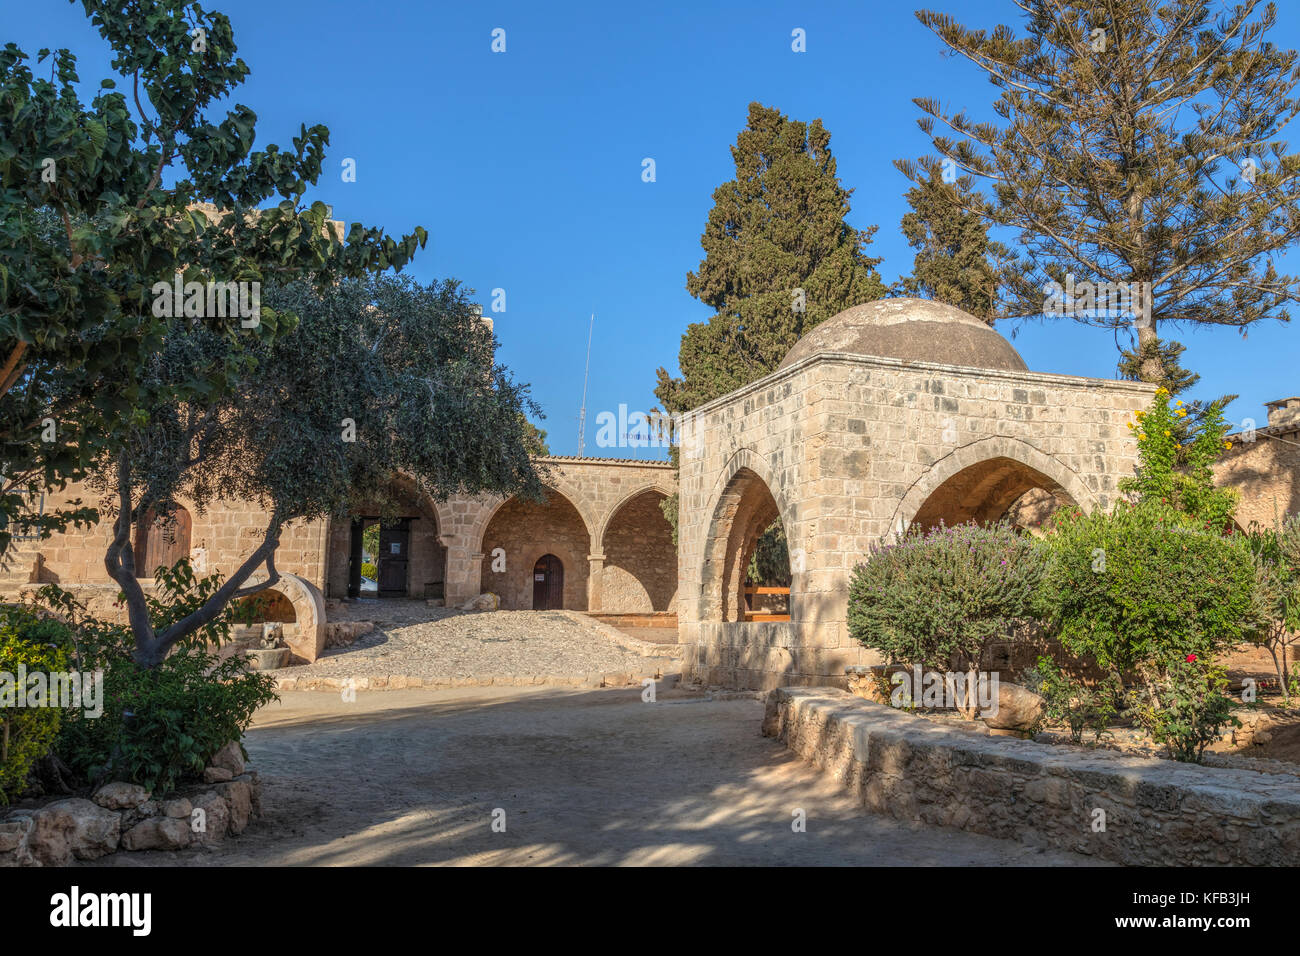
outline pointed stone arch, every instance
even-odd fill
[[[896,534],[919,520],[927,526],[942,517],[949,523],[966,520],[995,520],[1030,488],[1041,487],[1064,503],[1072,504],[1087,512],[1107,505],[1106,500],[1096,495],[1079,475],[1058,460],[1023,440],[999,436],[982,439],[960,447],[935,463],[913,482],[893,512],[888,531]],[[966,499],[953,505],[941,499],[945,496]]]

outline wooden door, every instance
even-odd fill
[[[563,565],[556,556],[549,554],[538,559],[533,570],[533,608],[540,610],[563,609]]]
[[[408,590],[409,542],[410,536],[409,519],[401,519],[399,523],[381,528],[378,561],[378,589],[381,595],[390,596],[405,595]]]
[[[143,535],[137,533],[137,544],[134,557],[137,577],[152,578],[157,568],[161,566],[171,569],[180,559],[190,557],[191,543],[191,516],[184,507],[178,506],[172,511],[171,520],[166,523],[150,509]]]

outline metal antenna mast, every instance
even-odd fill
[[[589,322],[589,335],[582,400],[579,417],[580,419],[578,440],[579,444],[579,457],[583,457],[585,446],[585,406],[589,374],[592,333],[594,326],[594,311]]]

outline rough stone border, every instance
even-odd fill
[[[1243,770],[1211,768],[1101,750],[1084,752],[1010,738],[971,734],[901,713],[834,688],[780,688],[770,693],[762,730],[852,790],[869,811],[918,822],[967,830],[1033,845],[1069,850],[1131,865],[1293,865],[1300,854],[1300,787],[1278,775]],[[1094,831],[1097,810],[1105,811],[1105,831]]]
[[[345,680],[352,680],[352,689],[359,691],[403,690],[424,688],[439,689],[498,686],[520,687],[543,686],[588,688],[641,686],[644,678],[654,678],[662,690],[675,685],[679,679],[678,673],[667,673],[659,666],[647,666],[636,672],[629,671],[575,675],[541,675],[516,677],[491,675],[470,677],[426,677],[402,675],[346,677],[325,676],[291,677],[276,677],[276,690],[281,692],[304,691],[342,692]]]

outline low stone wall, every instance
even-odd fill
[[[837,688],[780,688],[769,694],[763,734],[782,739],[790,749],[852,790],[870,812],[1092,855],[1130,865],[1293,865],[1300,856],[1300,790],[1293,777],[1242,770],[1218,769],[1103,751],[1082,751],[1004,737],[991,737],[943,726],[856,697]]]
[[[122,782],[107,783],[90,796],[60,799],[35,808],[16,808],[0,819],[0,866],[68,866],[75,860],[92,860],[121,851],[178,850],[193,847],[210,847],[244,831],[251,821],[261,816],[261,784],[256,771],[246,768],[237,744],[221,749],[205,772],[204,783],[183,787],[166,800],[156,798],[139,785]]]

